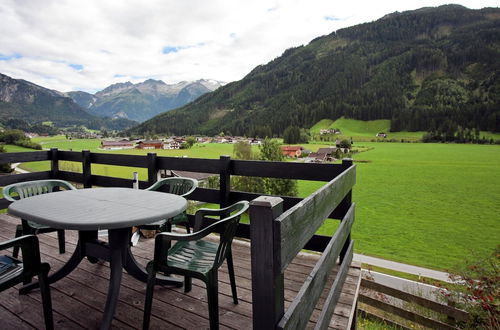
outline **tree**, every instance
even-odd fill
[[[339,145],[341,148],[345,148],[350,149],[351,147],[351,142],[349,140],[345,139],[341,140]]]
[[[12,169],[10,164],[0,164],[0,173],[8,173],[12,172]],[[0,153],[6,152],[4,148],[4,146],[0,145]]]
[[[296,180],[286,179],[268,178],[264,178],[264,192],[269,195],[288,196],[297,196],[298,193],[297,182]],[[262,160],[275,161],[284,161],[284,157],[280,147],[280,143],[278,141],[269,139],[266,138],[263,142],[259,147],[260,151],[260,157]]]
[[[295,126],[290,126],[285,129],[285,130],[283,134],[283,139],[285,144],[295,144],[300,143],[301,137],[301,133],[299,127]]]
[[[258,177],[238,176],[234,176],[232,180],[232,184],[235,190],[260,193],[264,193],[264,183],[263,178]],[[233,154],[236,159],[249,160],[255,159],[252,150],[250,143],[243,141],[239,141],[234,145],[233,150]]]
[[[188,148],[191,148],[196,142],[196,138],[195,138],[191,136],[186,138],[186,142],[188,146]]]

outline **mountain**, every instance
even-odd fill
[[[133,126],[134,122],[127,120],[114,120],[99,118],[90,114],[85,111],[69,97],[60,92],[42,87],[22,79],[14,79],[0,73],[0,121],[5,122],[12,120],[21,120],[31,125],[49,121],[53,122],[55,126],[61,127],[75,125],[84,125],[89,128],[99,129],[102,127],[121,130]]]
[[[223,84],[213,80],[200,80],[192,82],[182,82],[175,84],[167,84],[160,80],[149,79],[141,83],[133,84],[130,82],[114,84],[93,95],[85,92],[69,92],[68,95],[89,113],[98,116],[116,118],[126,118],[141,122],[169,110],[180,107],[194,100],[200,96],[216,89]]]
[[[282,134],[286,127],[293,125],[308,128],[322,119],[337,119],[341,117],[364,120],[391,119],[391,130],[426,130],[459,126],[499,132],[500,125],[500,8],[472,10],[454,4],[438,7],[390,14],[376,21],[349,27],[315,39],[305,46],[288,49],[279,57],[264,65],[257,66],[242,80],[228,84],[178,109],[159,115],[130,130],[131,134],[158,133],[183,134],[216,134],[257,135],[261,132],[270,132],[274,135]]]

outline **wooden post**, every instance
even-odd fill
[[[91,154],[89,150],[82,150],[82,168],[83,182],[84,188],[91,188],[92,186],[91,171]]]
[[[57,179],[58,177],[59,168],[58,157],[58,149],[56,148],[51,148],[50,151],[51,166],[51,170],[50,177],[53,179]]]
[[[230,170],[231,160],[229,156],[225,155],[220,156],[220,161],[221,165],[220,170],[220,203],[221,209],[230,205],[229,199],[230,197],[230,174],[231,174]]]
[[[344,215],[346,214],[350,207],[352,203],[352,189],[351,189],[342,201],[341,205],[344,211]],[[342,249],[339,256],[339,264],[342,264],[350,244],[351,238],[350,232]],[[347,158],[342,160],[342,166],[344,170],[344,171],[351,167],[353,163],[352,159]]]
[[[274,225],[274,221],[279,215],[283,213],[283,199],[278,197],[259,196],[250,203],[250,219],[251,257],[252,287],[253,325],[253,329],[274,329],[284,314],[284,274],[280,272],[281,266],[280,258],[281,252],[280,232],[277,232],[279,227]]]
[[[157,157],[156,153],[149,153],[147,154],[148,172],[148,182],[149,186],[150,186],[157,182],[157,174],[158,170],[157,165]]]

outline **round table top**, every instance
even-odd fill
[[[8,213],[26,220],[32,221],[58,229],[84,230],[118,229],[147,224],[164,219],[170,218],[184,211],[187,207],[187,200],[180,196],[161,192],[124,188],[94,188],[92,189],[84,189],[61,191],[25,198],[12,203],[8,208]]]

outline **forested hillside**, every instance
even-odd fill
[[[280,134],[290,125],[309,128],[321,119],[336,119],[342,117],[365,120],[391,119],[391,130],[426,130],[462,127],[493,131],[500,131],[500,9],[470,10],[461,6],[449,5],[387,15],[377,21],[339,30],[327,36],[320,37],[303,46],[286,50],[283,55],[265,65],[258,66],[243,79],[220,88],[179,109],[158,116],[133,129],[130,133],[215,134],[222,132],[239,135],[257,135],[262,131]]]

